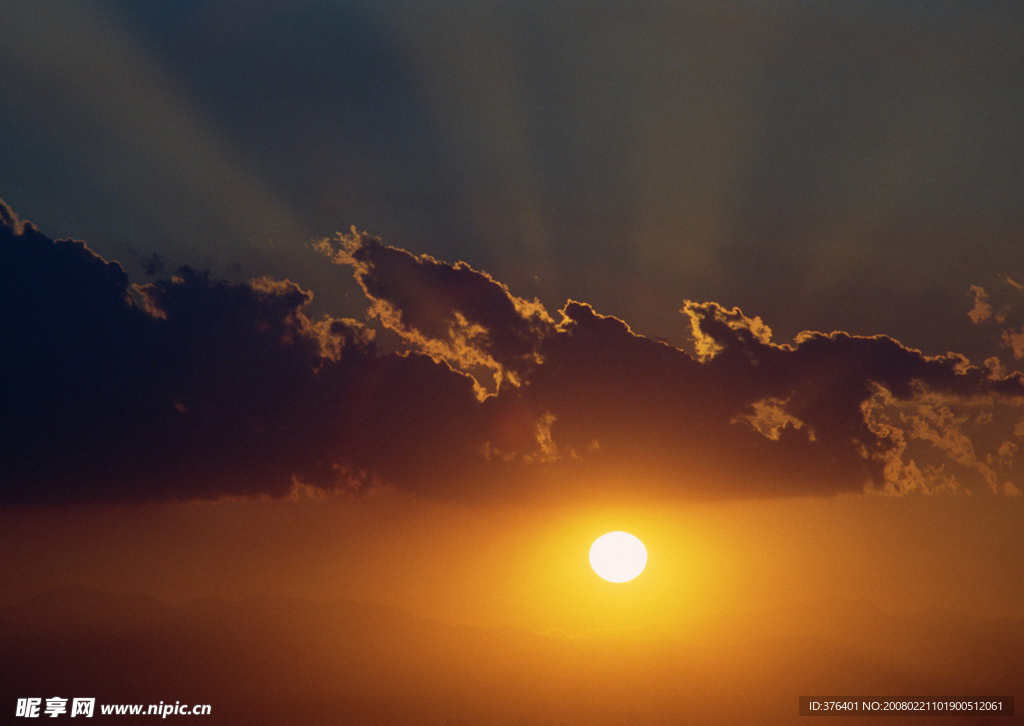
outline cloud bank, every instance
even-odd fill
[[[681,308],[691,338],[685,350],[637,334],[624,322],[573,300],[553,314],[538,301],[522,299],[484,272],[394,248],[358,231],[316,244],[319,251],[355,277],[367,299],[366,320],[309,317],[312,294],[289,281],[260,278],[238,285],[187,268],[149,285],[132,285],[123,269],[73,240],[51,240],[3,206],[0,210],[0,315],[5,353],[0,362],[4,457],[0,501],[7,505],[171,500],[239,495],[285,496],[297,489],[358,491],[384,486],[424,495],[468,499],[611,496],[629,498],[824,495],[872,490],[900,493],[946,489],[1017,494],[1022,478],[1019,450],[1024,434],[1024,379],[992,367],[975,367],[960,355],[927,356],[888,337],[805,332],[790,343],[775,343],[765,322],[716,303],[685,301]]]

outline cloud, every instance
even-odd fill
[[[367,320],[309,317],[312,293],[289,281],[261,278],[234,285],[188,268],[146,285],[133,285],[118,264],[104,260],[79,241],[50,239],[0,205],[0,312],[8,353],[0,363],[5,422],[1,503],[64,504],[94,501],[150,501],[242,495],[282,496],[297,490],[362,491],[381,485],[429,496],[459,498],[701,497],[823,495],[868,489],[899,492],[947,489],[1018,492],[1024,387],[1021,376],[973,366],[961,355],[928,356],[887,337],[805,332],[790,343],[777,343],[762,320],[712,302],[684,302],[680,311],[690,325],[687,350],[638,335],[623,321],[571,300],[555,315],[466,263],[451,264],[387,245],[356,231],[315,246],[357,279],[367,298]]]
[[[104,260],[79,241],[50,240],[3,207],[0,242],[4,259],[0,271],[0,310],[5,342],[0,374],[5,424],[2,501],[9,504],[163,500],[226,495],[285,495],[298,482],[326,489],[368,487],[380,479],[411,480],[410,468],[434,457],[440,477],[466,458],[444,448],[454,441],[471,441],[483,413],[474,396],[472,379],[419,353],[386,354],[376,350],[371,331],[353,320],[311,320],[304,312],[313,295],[288,281],[259,280],[231,285],[185,267],[171,278],[140,287],[131,285],[119,265]]]
[[[761,321],[711,303],[683,305],[694,329],[694,346],[704,357],[690,358],[685,352],[633,335],[623,323],[602,317],[578,303],[563,311],[569,321],[544,352],[545,360],[556,365],[539,371],[564,372],[527,389],[545,391],[550,400],[558,400],[554,441],[579,448],[584,438],[593,437],[601,445],[595,457],[614,455],[624,478],[632,467],[676,490],[719,494],[776,495],[859,491],[867,487],[904,491],[903,470],[916,464],[912,458],[892,464],[902,441],[896,432],[911,425],[903,420],[881,429],[871,402],[883,391],[889,401],[910,405],[930,396],[987,407],[1005,406],[1004,429],[1020,417],[1023,388],[1019,376],[994,380],[956,355],[930,357],[883,336],[860,337],[842,333],[803,333],[791,344],[775,344]],[[962,462],[946,451],[953,463]]]
[[[371,311],[384,299],[391,309],[377,318],[422,350],[451,349],[458,325],[476,325],[476,335],[458,337],[462,352],[445,359],[469,373],[483,356],[498,370],[514,370],[517,386],[499,389],[491,403],[498,407],[513,400],[535,422],[543,421],[547,471],[529,474],[546,479],[549,486],[612,487],[651,489],[687,496],[825,494],[841,491],[935,489],[934,483],[912,487],[907,483],[949,475],[964,488],[973,487],[979,474],[988,489],[1002,477],[1020,474],[1004,455],[999,473],[983,464],[1008,438],[990,443],[991,431],[970,450],[950,445],[958,418],[945,418],[936,424],[947,438],[924,435],[919,418],[882,419],[881,395],[887,405],[924,406],[934,398],[980,410],[1000,407],[999,425],[1007,438],[1024,411],[1021,375],[997,376],[954,353],[930,357],[885,336],[862,337],[843,333],[802,333],[790,344],[774,344],[770,328],[759,318],[712,303],[684,302],[682,312],[690,322],[690,352],[636,335],[622,320],[599,314],[588,304],[571,301],[553,317],[536,303],[515,298],[502,284],[462,263],[452,265],[385,246],[366,235],[352,233],[320,247],[338,263],[350,266],[371,299]],[[907,440],[913,442],[914,459],[907,452]],[[514,452],[503,451],[506,462],[515,459]]]
[[[513,296],[505,285],[461,262],[452,265],[425,255],[416,256],[404,250],[384,245],[374,238],[353,229],[350,235],[341,235],[333,242],[324,239],[316,247],[337,263],[349,266],[370,303],[368,314],[409,344],[467,370],[486,370],[492,380],[480,382],[496,392],[504,382],[518,387],[524,375],[541,362],[537,346],[554,328],[554,322],[538,300],[529,301]]]
[[[971,285],[970,289],[974,302],[973,308],[968,312],[968,316],[974,324],[978,324],[991,318],[993,312],[989,296],[981,286],[975,286]]]
[[[1024,287],[1012,278],[1004,275],[1000,280],[1005,284],[996,291],[1001,302],[997,308],[993,307],[989,293],[981,286],[970,286],[970,292],[974,299],[974,306],[968,314],[974,324],[987,324],[997,328],[996,341],[1000,347],[1009,350],[1014,360],[1024,360],[1024,318],[1021,314],[1020,293]],[[997,367],[999,363],[997,358],[991,367]]]

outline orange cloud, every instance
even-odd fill
[[[989,323],[998,326],[996,340],[1000,347],[1008,349],[1015,360],[1024,359],[1024,322],[1021,318],[1019,293],[1024,290],[1024,286],[1004,274],[1001,278],[1006,287],[998,291],[1001,302],[998,308],[994,308],[988,293],[981,286],[971,286],[970,291],[974,298],[974,306],[968,315],[975,324]]]

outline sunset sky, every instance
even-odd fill
[[[0,400],[4,422],[0,483],[0,601],[13,647],[1,656],[2,712],[23,697],[95,695],[114,703],[207,699],[214,723],[576,723],[796,723],[798,696],[997,698],[1015,696],[1024,676],[1024,6],[1014,2],[727,2],[442,0],[249,2],[226,0],[57,2],[10,2],[0,9]],[[611,585],[592,572],[586,556],[595,537],[619,529],[638,536],[650,555],[637,580]]]

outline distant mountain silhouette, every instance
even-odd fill
[[[97,703],[210,703],[213,712],[194,723],[287,725],[342,724],[699,724],[794,723],[799,696],[875,698],[898,697],[956,698],[1013,696],[1024,674],[1023,626],[1020,620],[979,621],[954,613],[934,611],[911,616],[893,616],[865,606],[838,602],[786,612],[778,633],[708,634],[699,643],[604,637],[556,638],[521,630],[452,627],[385,606],[261,596],[237,602],[206,599],[176,607],[145,597],[69,588],[51,591],[22,604],[0,608],[0,713],[13,717],[17,697],[97,697]],[[938,719],[941,724],[1007,723],[971,715]],[[130,716],[99,717],[94,722],[133,723]],[[906,722],[923,725],[932,719],[913,717]],[[135,718],[137,723],[154,723],[153,716]],[[886,718],[885,724],[897,724],[906,719]]]

